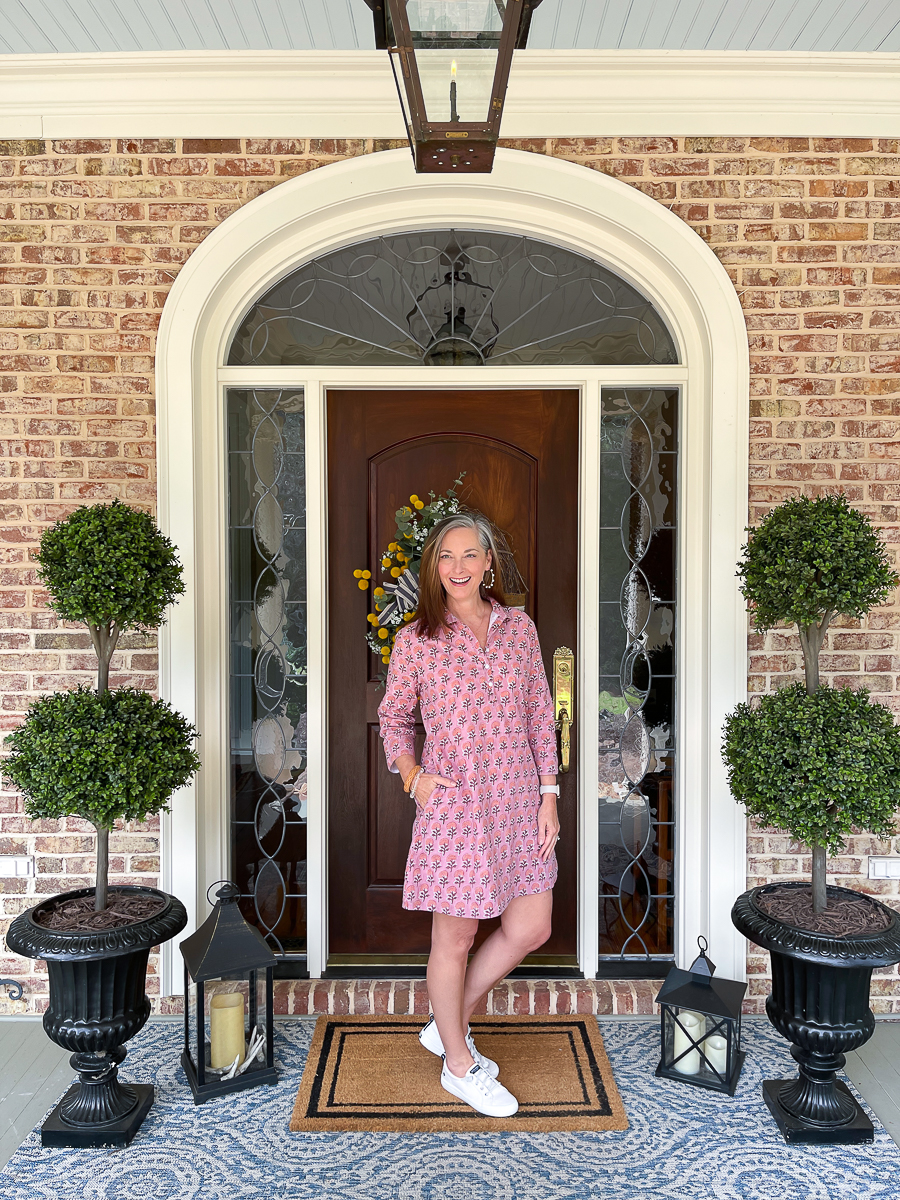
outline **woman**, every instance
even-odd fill
[[[499,562],[491,523],[478,512],[460,512],[436,524],[424,545],[420,571],[418,619],[397,634],[379,717],[387,762],[418,806],[404,880],[403,908],[434,913],[427,982],[433,1016],[420,1035],[423,1046],[443,1058],[441,1086],[487,1116],[509,1116],[519,1108],[516,1099],[497,1079],[498,1065],[477,1052],[469,1030],[469,1017],[492,987],[549,938],[553,889],[557,874],[555,844],[558,839],[556,739],[552,705],[534,623],[525,614],[505,607],[493,566]],[[502,922],[467,962],[480,920],[499,916]],[[418,702],[427,734],[420,765],[414,757],[414,712]]]

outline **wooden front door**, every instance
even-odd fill
[[[329,968],[423,962],[430,943],[431,914],[406,912],[401,907],[402,882],[415,808],[385,764],[376,713],[383,691],[379,678],[380,661],[367,650],[364,638],[370,595],[357,589],[353,569],[367,567],[380,576],[380,556],[395,534],[394,514],[413,494],[442,493],[465,470],[461,499],[492,518],[509,536],[528,589],[526,610],[536,623],[549,677],[554,649],[563,645],[577,651],[578,395],[576,391],[331,391],[327,396],[329,660]],[[554,933],[537,960],[546,965],[576,965],[577,864],[575,746],[571,771],[561,776],[559,878],[554,894]],[[495,924],[485,921],[481,937]]]

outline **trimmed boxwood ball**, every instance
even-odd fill
[[[814,500],[804,497],[789,499],[773,509],[749,535],[738,570],[743,595],[748,600],[756,629],[762,633],[781,623],[798,624],[810,692],[818,685],[818,654],[832,618],[838,614],[859,618],[884,601],[898,582],[886,549],[866,515],[852,508],[843,494],[827,494]]]
[[[854,826],[881,836],[891,835],[900,789],[900,731],[887,707],[870,703],[868,691],[822,686],[812,695],[799,683],[766,695],[753,704],[740,704],[725,722],[723,751],[732,793],[754,818],[788,832],[806,845],[821,845],[836,855]]]
[[[37,558],[40,565],[40,579],[50,594],[49,606],[63,619],[99,626],[112,622],[121,629],[137,627],[156,628],[162,621],[166,607],[184,592],[181,568],[174,545],[158,529],[150,515],[115,500],[109,504],[81,508],[43,533]]]
[[[164,620],[166,608],[184,593],[182,570],[174,545],[158,529],[150,515],[115,500],[108,505],[100,504],[78,509],[42,533],[38,554],[39,578],[49,592],[49,607],[62,619],[87,624],[98,660],[98,691],[108,687],[109,664],[121,633],[134,628],[156,629]]]
[[[87,688],[40,697],[30,706],[25,722],[6,739],[11,752],[4,764],[4,773],[24,793],[26,815],[39,820],[76,816],[109,830],[116,820],[145,820],[148,815],[168,810],[170,794],[187,783],[201,764],[192,747],[197,730],[165,702],[129,687],[98,694]]]

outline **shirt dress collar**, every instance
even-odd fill
[[[507,620],[510,615],[510,609],[502,605],[493,597],[489,597],[492,610],[488,627],[488,634],[495,624]],[[444,614],[445,629],[441,630],[441,636],[445,639],[456,630],[460,623],[456,617],[446,608]]]

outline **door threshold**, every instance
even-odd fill
[[[425,978],[428,956],[424,955],[330,955],[322,975],[323,979],[345,980],[354,979],[412,979]],[[583,972],[579,969],[576,956],[547,956],[535,955],[528,958],[507,977],[518,979],[583,979]]]

